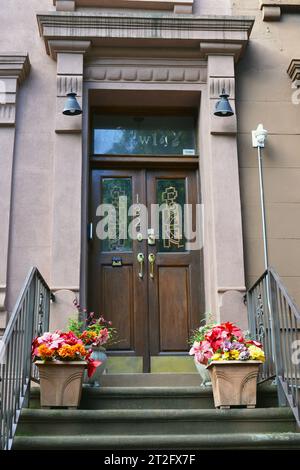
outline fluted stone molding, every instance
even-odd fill
[[[28,55],[24,53],[0,53],[0,219],[1,223],[0,238],[0,329],[4,328],[6,321],[5,306],[7,282],[7,268],[9,245],[9,233],[11,209],[11,200],[12,174],[14,154],[14,147],[16,128],[16,112],[18,88],[28,76],[30,69],[30,63]]]
[[[113,0],[113,2],[110,0],[53,0],[53,4],[56,5],[56,11],[75,11],[76,7],[97,7],[101,8],[105,7],[112,8],[110,7],[119,8],[146,9],[172,11],[175,13],[184,14],[191,14],[193,9],[194,0]]]
[[[262,12],[263,21],[280,21],[282,13],[289,12],[295,12],[299,13],[300,9],[300,0],[260,0],[260,8]]]

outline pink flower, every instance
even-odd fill
[[[204,340],[205,341],[199,342],[195,342],[190,351],[189,354],[195,356],[197,362],[202,364],[207,365],[214,353],[209,342]]]
[[[37,342],[39,345],[44,344],[50,349],[59,349],[62,344],[63,346],[64,341],[59,332],[52,334],[48,332],[47,332],[42,336],[37,339]]]
[[[109,337],[109,332],[107,328],[105,328],[100,331],[100,335],[99,335],[100,337],[99,344],[102,345],[106,343],[108,341]]]

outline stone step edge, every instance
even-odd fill
[[[59,422],[94,422],[99,420],[104,421],[137,421],[174,420],[221,421],[273,421],[294,421],[293,412],[287,407],[285,408],[276,408],[236,409],[224,410],[208,409],[189,409],[185,410],[171,409],[141,409],[92,410],[30,409],[23,409],[21,415],[21,423],[36,421],[46,423],[50,421]]]
[[[250,448],[261,449],[279,449],[299,448],[300,444],[300,433],[292,433],[264,433],[250,434],[242,433],[235,435],[231,434],[205,435],[149,435],[113,436],[109,435],[93,436],[82,435],[76,436],[45,436],[41,437],[17,436],[15,437],[13,449],[58,449],[72,449],[76,450],[88,448],[109,450],[152,449],[188,449],[192,450],[197,449],[246,449]]]
[[[196,396],[203,397],[201,396],[212,398],[212,388],[210,387],[195,386],[175,387],[109,387],[93,387],[83,386],[83,395],[96,395],[112,397],[119,396],[137,396],[142,399],[145,395],[146,397],[155,396]],[[277,394],[276,387],[270,386],[264,386],[262,387],[258,387],[258,396],[265,394]],[[31,397],[34,398],[39,397],[40,393],[40,389],[37,387],[31,390]]]

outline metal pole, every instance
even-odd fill
[[[271,329],[271,333],[272,355],[275,368],[277,389],[279,406],[286,406],[286,401],[279,382],[279,370],[278,359],[276,353],[276,342],[275,337],[276,333],[275,329],[277,325],[274,324],[274,320],[272,312],[271,301],[271,289],[269,267],[269,260],[268,245],[267,234],[266,213],[265,206],[264,183],[262,163],[262,153],[261,148],[262,147],[258,146],[258,164],[259,172],[260,194],[261,205],[262,227],[263,236],[264,256],[264,265],[267,272],[266,279],[266,287],[267,307],[268,311],[269,323]],[[279,338],[280,340],[280,333]]]
[[[261,147],[258,146],[258,164],[259,170],[260,192],[261,205],[262,219],[263,240],[264,250],[264,262],[265,270],[268,270],[269,266],[268,245],[267,239],[266,218],[265,204],[264,189],[264,181],[263,177],[262,160],[262,156]]]

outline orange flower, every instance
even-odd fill
[[[87,353],[83,345],[79,343],[78,343],[74,345],[73,346],[68,344],[63,345],[58,351],[58,355],[63,359],[69,360],[73,360],[80,359],[80,356],[85,357]]]
[[[37,355],[44,360],[49,359],[53,357],[55,351],[49,348],[48,348],[46,344],[41,344],[37,349],[38,354]]]
[[[58,351],[58,355],[63,359],[67,359],[74,360],[76,356],[76,350],[74,350],[74,346],[73,346],[66,344],[65,343]]]
[[[73,346],[74,350],[82,356],[85,357],[87,353],[87,351],[86,351],[84,346],[82,344],[78,343],[77,344]]]

